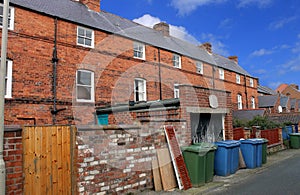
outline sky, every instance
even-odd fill
[[[213,52],[226,57],[235,55],[238,56],[239,64],[241,66],[254,77],[259,78],[260,85],[269,87],[275,89],[282,83],[290,84],[294,83],[300,85],[300,0],[101,0],[101,10],[103,10],[144,25],[150,27],[159,22],[167,22],[170,26],[171,36],[199,45],[209,41],[212,45]]]

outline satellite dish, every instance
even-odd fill
[[[209,97],[209,101],[211,108],[218,108],[218,100],[216,96],[214,95],[210,95]]]
[[[278,112],[281,113],[282,113],[282,106],[279,105],[278,108]]]

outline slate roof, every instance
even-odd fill
[[[291,105],[291,109],[295,109],[296,103],[297,100],[295,99],[291,99],[290,103]]]
[[[192,44],[170,36],[164,36],[159,32],[150,28],[143,26],[132,21],[104,11],[98,12],[90,10],[84,5],[80,3],[69,0],[11,0],[11,5],[23,7],[44,14],[72,22],[95,29],[102,30],[110,33],[119,35],[157,47],[181,54],[188,57],[205,62],[209,64],[214,65],[245,75],[252,76],[241,67],[230,60],[224,57],[215,54],[211,55],[207,53],[204,49]]]
[[[258,93],[260,93],[268,95],[275,95],[278,93],[276,91],[272,90],[272,89],[265,86],[263,86],[259,85],[258,88]]]
[[[258,100],[259,108],[265,108],[274,107],[278,99],[278,95],[268,95],[264,96],[258,96]]]
[[[280,106],[282,106],[282,108],[286,108],[288,105],[289,97],[285,96],[280,96]]]
[[[265,110],[263,109],[256,109],[252,110],[234,110],[233,113],[233,118],[238,119],[244,121],[248,121],[252,120],[255,116],[264,116]]]
[[[274,121],[274,122],[282,124],[282,123],[286,123],[290,122],[294,124],[298,124],[300,120],[300,114],[294,113],[296,114],[289,114],[291,113],[287,114],[273,115],[268,116],[268,119]]]
[[[222,68],[236,72],[241,74],[244,75],[250,76],[251,75],[235,62],[234,61],[220,55],[216,54],[212,54],[212,56],[214,59],[217,65],[218,66]]]

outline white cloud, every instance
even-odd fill
[[[263,69],[258,69],[254,71],[255,73],[260,74],[264,74],[268,72],[267,70]]]
[[[170,35],[179,39],[184,40],[197,45],[199,42],[195,37],[188,32],[186,28],[182,26],[178,26],[170,25]],[[160,22],[162,22],[161,19],[158,18],[150,15],[149,14],[145,14],[145,15],[139,18],[132,20],[135,22],[151,28],[153,28],[154,25]]]
[[[272,54],[274,51],[270,50],[262,49],[258,49],[260,50],[257,50],[251,53],[250,56],[254,56],[258,57]]]
[[[252,5],[258,6],[259,8],[263,8],[267,7],[272,4],[273,0],[239,0],[238,6],[236,7],[241,8],[246,7]]]
[[[231,29],[233,25],[231,24],[233,24],[233,20],[229,18],[225,18],[227,19],[222,20],[219,25],[218,28],[223,29]]]
[[[270,88],[275,89],[284,82],[278,81],[275,82],[269,82],[268,85]]]
[[[212,48],[213,52],[224,56],[229,56],[229,53],[226,48],[226,45],[219,40],[223,37],[220,37],[216,36],[210,33],[206,34],[207,33],[203,33],[201,37],[201,38],[203,41],[204,42],[208,42],[212,44]]]
[[[277,21],[272,22],[269,26],[269,28],[275,30],[279,29],[283,27],[289,23],[297,19],[297,17],[295,16],[287,18],[285,18],[281,19]]]
[[[182,16],[187,15],[189,14],[195,10],[200,6],[202,6],[215,3],[213,4],[225,2],[228,0],[172,0],[171,3],[171,4],[174,8],[178,10],[178,14]]]

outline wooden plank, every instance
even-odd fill
[[[28,194],[38,194],[35,189],[36,189],[34,186],[35,180],[34,182],[35,171],[34,167],[35,153],[34,154],[35,148],[35,131],[34,127],[30,127],[32,128],[28,128],[29,134],[29,138],[31,138],[27,141],[29,141],[27,144],[28,148],[28,152],[27,159],[26,159],[28,162],[28,181],[29,185],[30,185],[28,190]]]
[[[23,187],[24,191],[24,195],[29,194],[30,185],[29,178],[30,177],[29,170],[29,161],[26,159],[28,159],[29,151],[30,151],[29,146],[30,140],[29,129],[28,127],[24,127],[22,131],[22,135],[23,151],[23,164],[24,180]]]
[[[52,170],[52,188],[53,194],[59,194],[58,191],[58,181],[59,183],[58,176],[58,167],[57,156],[58,154],[57,149],[58,151],[57,142],[57,131],[56,127],[52,126],[54,127],[49,128],[51,129],[51,135],[53,147],[52,148],[52,160],[51,164]]]
[[[63,186],[63,194],[67,194],[66,195],[70,194],[71,190],[71,178],[70,159],[70,127],[68,126],[63,126],[62,129],[62,158],[63,162],[62,165],[63,175],[62,180]]]
[[[47,185],[48,177],[46,176],[47,174],[47,139],[47,130],[45,127],[41,127],[40,129],[40,133],[41,137],[40,142],[41,153],[40,158],[40,171],[41,179],[40,177],[41,183],[41,189],[43,194],[47,194]]]
[[[154,183],[155,191],[161,191],[162,189],[162,184],[161,177],[160,173],[157,159],[153,160],[152,161],[152,170]]]
[[[46,163],[47,165],[46,170],[45,177],[47,177],[46,192],[46,194],[53,194],[52,183],[52,146],[53,148],[52,141],[52,134],[51,127],[48,127],[44,132],[46,135],[46,153],[45,151],[46,159]]]
[[[63,181],[62,183],[63,175],[63,170],[62,165],[63,167],[62,149],[62,127],[58,127],[60,126],[56,127],[57,135],[57,161],[58,177],[58,194],[63,194]]]
[[[38,194],[44,194],[42,193],[41,182],[41,128],[39,127],[35,127],[35,153],[34,165],[35,173],[35,189]]]
[[[76,136],[77,130],[75,126],[71,126],[71,132],[70,130],[71,136],[71,140],[70,138],[71,144],[70,142],[71,152],[70,154],[71,158],[71,185],[72,195],[78,194],[77,187],[77,166],[78,152],[76,146]]]
[[[159,167],[161,176],[162,184],[164,190],[171,190],[177,187],[176,181],[172,164],[169,152],[170,151],[166,148],[162,148],[164,149],[157,149],[157,154]]]

